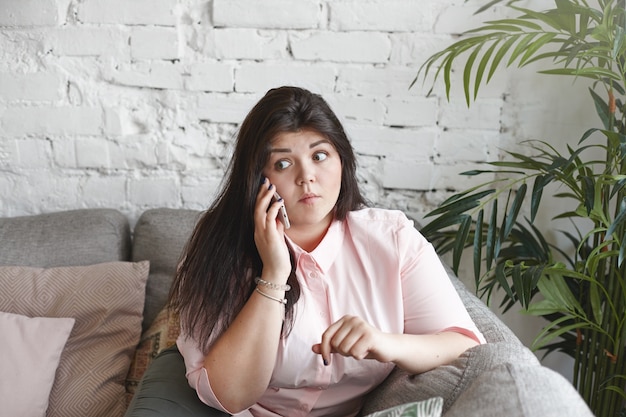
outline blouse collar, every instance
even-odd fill
[[[339,249],[342,243],[343,243],[345,226],[343,221],[338,220],[334,220],[329,227],[325,235],[315,249],[311,252],[307,252],[292,241],[289,237],[285,235],[287,241],[294,253],[296,262],[297,264],[301,256],[310,256],[317,264],[323,272],[327,272],[334,262],[340,251]]]

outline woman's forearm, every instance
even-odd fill
[[[246,304],[229,327],[213,345],[205,358],[204,363],[213,391],[220,403],[231,413],[236,413],[251,407],[267,389],[275,364],[281,334],[284,315],[284,305],[259,293],[254,291]],[[268,296],[280,299],[284,299],[284,292],[263,288],[259,290]]]
[[[428,335],[390,334],[387,335],[386,349],[389,349],[388,355],[396,365],[410,373],[415,374],[423,373],[445,364],[452,362],[468,349],[479,344],[475,340],[460,333],[452,332],[443,332],[438,334]]]

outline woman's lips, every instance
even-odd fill
[[[315,199],[319,198],[319,196],[315,194],[311,193],[306,193],[308,194],[304,194],[298,201],[306,204],[312,203]]]

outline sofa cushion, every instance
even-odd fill
[[[132,260],[136,262],[144,260],[150,261],[150,272],[146,290],[146,297],[144,313],[143,331],[147,329],[166,303],[173,278],[181,253],[200,215],[200,211],[177,209],[160,208],[147,210],[140,216],[134,229],[132,252]]]
[[[4,415],[16,416],[45,417],[50,393],[55,377],[61,354],[75,322],[74,318],[46,318],[36,317],[32,318],[22,315],[0,312],[0,328],[2,332],[3,341],[0,345],[0,367],[2,374],[0,381],[0,402]]]
[[[38,267],[85,265],[115,261],[128,261],[130,257],[130,231],[128,221],[122,213],[111,209],[84,209],[46,214],[8,218],[0,218],[0,265],[18,265]]]
[[[369,394],[362,410],[364,415],[405,403],[424,400],[438,396],[444,399],[443,409],[444,413],[456,400],[459,395],[479,376],[484,372],[500,364],[512,362],[530,364],[538,366],[539,362],[532,352],[519,343],[512,343],[502,342],[496,343],[479,345],[469,349],[458,358],[450,364],[438,367],[428,372],[416,375],[411,375],[397,367],[382,384]]]
[[[0,267],[0,310],[32,317],[71,317],[75,319],[75,325],[63,351],[50,397],[47,417],[115,417],[123,415],[126,403],[124,381],[128,371],[132,354],[140,337],[145,286],[149,267],[148,263],[113,262],[86,266],[58,267],[49,269],[14,266]]]

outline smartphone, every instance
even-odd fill
[[[290,223],[284,203],[283,203],[280,208],[279,213],[279,219],[283,224],[286,230],[290,228]],[[273,202],[281,200],[281,198],[279,194],[275,192],[273,198]]]

